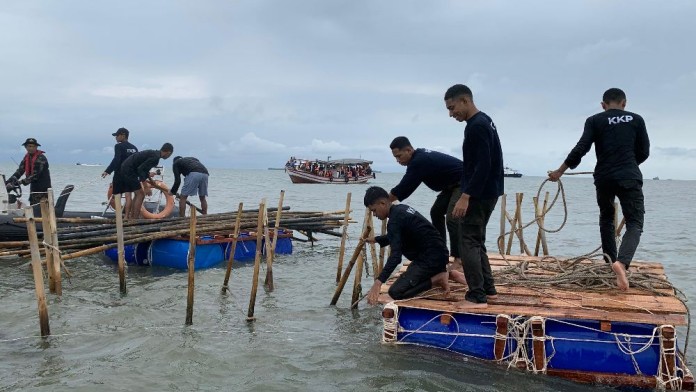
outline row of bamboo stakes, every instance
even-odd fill
[[[43,264],[36,225],[37,221],[41,221],[43,232],[43,242],[47,273],[49,277],[49,292],[62,296],[60,266],[67,255],[60,254],[52,189],[48,189],[48,198],[41,202],[42,218],[34,218],[32,206],[24,209],[28,236],[29,249],[37,299],[41,336],[50,336],[49,318],[44,285]],[[250,322],[254,321],[255,307],[262,254],[266,256],[266,274],[264,285],[267,291],[274,291],[273,264],[278,235],[283,207],[284,191],[281,191],[278,205],[274,219],[269,219],[269,211],[266,207],[265,197],[259,205],[256,221],[256,245],[251,292],[246,320]],[[196,207],[191,205],[188,232],[189,237],[187,299],[185,325],[192,325],[194,299],[196,234],[202,229],[210,226],[197,226],[197,222],[206,218],[197,218]],[[122,295],[127,295],[126,272],[124,246],[129,242],[124,240],[124,223],[122,219],[121,197],[115,197],[115,207],[116,243],[118,258],[119,289]],[[222,296],[227,292],[236,248],[241,229],[246,227],[241,223],[244,215],[243,203],[239,203],[235,221],[233,237],[221,292]],[[348,201],[342,220],[345,226],[350,222],[350,205]],[[67,254],[68,258],[78,257],[73,254]],[[265,243],[265,250],[262,244],[264,238],[268,239]],[[102,246],[90,249],[96,249],[103,250]],[[274,234],[270,236],[272,229]]]

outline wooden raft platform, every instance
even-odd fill
[[[626,292],[616,291],[567,290],[560,288],[529,288],[511,285],[501,285],[496,282],[497,298],[488,300],[488,307],[484,309],[466,309],[467,313],[495,315],[503,314],[525,316],[537,316],[558,319],[596,320],[602,322],[626,322],[662,325],[684,326],[688,323],[686,306],[679,300],[672,289],[662,289],[656,290],[666,295],[662,296],[630,287]],[[423,298],[398,301],[399,306],[403,306],[452,313],[460,312],[455,301],[464,299],[466,287],[450,280],[451,300],[446,300],[440,295]],[[659,262],[632,261],[630,271],[648,273],[657,277],[666,278],[663,266]],[[382,287],[382,294],[379,300],[382,304],[389,302],[387,291],[396,278],[408,268],[409,262],[405,262],[399,270]],[[489,259],[493,273],[509,266],[499,253],[489,253]],[[519,261],[530,260],[539,261],[542,257],[509,255],[505,257],[514,265]],[[536,272],[541,276],[544,272]]]

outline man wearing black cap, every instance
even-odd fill
[[[130,210],[132,206],[132,193],[124,190],[121,172],[121,165],[129,156],[138,151],[137,147],[136,147],[128,141],[129,133],[128,129],[122,127],[112,134],[116,139],[117,143],[114,148],[114,157],[109,165],[101,176],[104,178],[113,172],[114,176],[112,182],[112,194],[125,194],[125,204],[124,208],[126,217],[130,215]]]
[[[146,150],[134,153],[124,160],[121,166],[121,173],[123,181],[123,186],[122,190],[125,192],[135,192],[130,215],[125,217],[136,219],[140,218],[141,209],[143,204],[145,195],[141,183],[147,181],[154,185],[156,184],[150,177],[149,171],[153,168],[158,165],[160,158],[167,159],[173,154],[173,145],[169,143],[164,143],[160,150]]]
[[[17,170],[8,180],[8,184],[19,182],[22,185],[30,185],[30,192],[29,203],[33,205],[39,203],[41,199],[47,197],[47,189],[51,187],[49,164],[43,151],[36,149],[40,145],[35,138],[29,138],[22,144],[25,148],[27,153],[21,161]],[[23,174],[25,178],[19,181]]]
[[[184,183],[179,196],[179,216],[184,218],[186,209],[186,204],[188,196],[194,196],[198,194],[201,205],[202,214],[207,214],[208,179],[209,175],[207,168],[196,158],[192,157],[184,157],[178,156],[173,159],[172,169],[175,178],[175,182],[169,192],[175,196],[181,182],[180,175],[184,175]]]

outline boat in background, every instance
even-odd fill
[[[322,184],[343,184],[366,183],[371,179],[375,179],[375,174],[371,167],[372,161],[360,159],[346,159],[330,160],[330,156],[328,160],[308,160],[291,157],[285,165],[285,170],[293,183]]]
[[[517,170],[511,168],[507,166],[505,166],[504,169],[504,177],[508,177],[517,178],[522,177],[522,173],[521,173]]]
[[[104,166],[101,164],[86,164],[78,162],[77,161],[76,165],[81,166],[95,167]]]

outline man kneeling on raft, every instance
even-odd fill
[[[380,187],[374,186],[367,189],[364,199],[365,206],[378,218],[382,220],[389,218],[386,235],[363,239],[369,243],[377,243],[381,246],[391,246],[391,254],[379,276],[375,279],[374,283],[367,296],[369,305],[377,303],[382,285],[387,280],[401,260],[402,255],[412,261],[408,268],[391,286],[388,292],[390,297],[395,300],[411,298],[435,286],[442,287],[445,291],[445,295],[449,295],[449,288],[447,267],[449,260],[449,252],[439,231],[424,217],[413,208],[405,204],[393,205],[389,198],[388,192]],[[465,279],[460,272],[461,277],[457,276],[457,281]]]

